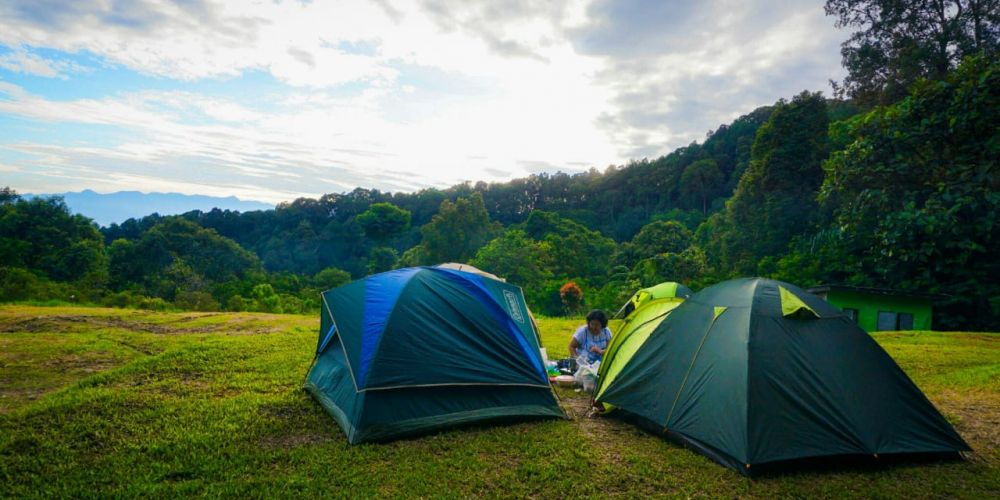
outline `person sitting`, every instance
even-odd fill
[[[587,323],[576,330],[569,343],[569,350],[571,357],[578,358],[585,354],[588,363],[594,363],[601,360],[606,349],[611,339],[611,331],[607,328],[608,318],[602,310],[591,310],[586,317]]]

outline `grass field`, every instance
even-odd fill
[[[0,498],[206,495],[264,497],[300,495],[362,497],[376,496],[435,497],[501,496],[547,498],[615,496],[796,497],[1000,497],[1000,334],[909,332],[876,334],[879,341],[975,449],[968,460],[791,472],[749,480],[694,453],[613,418],[586,418],[587,397],[571,390],[557,391],[571,419],[461,428],[429,436],[383,444],[348,446],[341,430],[301,388],[315,348],[318,318],[265,314],[167,313],[91,308],[0,306]],[[570,333],[584,321],[540,318],[543,340],[551,358],[564,357]]]

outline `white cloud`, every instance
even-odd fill
[[[17,166],[1,163],[0,164],[0,172],[8,172],[6,173],[20,172],[21,168]]]
[[[589,23],[570,31],[576,47],[608,63],[597,79],[612,92],[612,102],[603,113],[605,131],[613,137],[622,157],[656,157],[688,143],[703,140],[706,132],[755,109],[806,90],[826,90],[828,80],[840,78],[838,47],[840,36],[823,14],[821,5],[808,5],[789,0],[743,2],[719,0],[712,2],[596,2],[591,6]]]
[[[153,183],[184,192],[215,192],[220,188],[257,192],[256,199],[347,190],[359,185],[394,191],[447,185],[464,180],[504,180],[546,169],[572,171],[625,163],[629,158],[659,155],[704,136],[705,131],[760,106],[806,89],[819,90],[839,74],[838,37],[818,6],[793,1],[527,0],[507,3],[429,0],[392,4],[362,0],[294,2],[240,2],[139,0],[122,9],[117,2],[70,2],[35,0],[0,3],[0,44],[14,49],[0,59],[0,69],[52,77],[88,78],[83,68],[35,54],[39,47],[68,54],[85,53],[116,71],[137,71],[171,84],[177,91],[124,91],[116,88],[92,98],[59,99],[0,80],[0,113],[54,125],[102,125],[113,140],[68,144],[54,136],[48,144],[5,144],[19,152],[18,159],[0,158],[16,168],[40,171],[42,164],[86,172],[88,181],[117,185],[130,181]],[[263,70],[287,86],[265,102],[249,102],[238,94],[244,73]],[[233,93],[198,94],[191,83],[211,78]]]
[[[18,49],[6,54],[0,55],[0,68],[6,69],[14,72],[53,78],[68,79],[65,73],[84,70],[80,66],[70,62],[45,59],[37,55],[33,54],[22,48]]]
[[[260,185],[256,198],[274,202],[274,193],[305,192],[314,195],[361,186],[397,191],[430,186],[446,186],[465,180],[493,180],[497,171],[526,174],[513,168],[522,159],[542,159],[558,166],[564,163],[547,148],[563,140],[565,148],[573,150],[573,159],[586,159],[600,153],[598,141],[575,143],[588,133],[585,119],[572,126],[519,113],[524,107],[506,106],[513,100],[530,107],[552,106],[552,100],[567,108],[551,95],[559,89],[556,81],[540,95],[515,95],[508,100],[443,111],[413,124],[393,122],[373,112],[379,101],[363,96],[356,99],[311,95],[307,98],[292,97],[276,112],[264,113],[220,99],[208,99],[182,92],[144,92],[97,100],[54,101],[33,95],[18,87],[0,82],[0,91],[9,97],[0,101],[0,112],[56,124],[111,125],[116,129],[127,130],[133,139],[111,145],[15,144],[7,146],[26,157],[22,164],[103,170],[110,178],[121,179],[122,170],[136,173],[130,179],[161,179],[164,187],[194,175],[205,178],[205,187],[225,178]],[[486,151],[486,160],[472,164],[465,157]],[[234,119],[207,123],[198,118],[219,118],[220,114]],[[477,116],[493,117],[488,127],[475,120]],[[330,184],[316,179],[334,179]],[[197,184],[187,179],[185,186]]]

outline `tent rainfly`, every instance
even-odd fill
[[[849,455],[882,456],[892,454],[925,453],[957,454],[970,448],[925,396],[873,338],[839,310],[817,297],[787,283],[757,278],[726,281],[692,295],[666,317],[597,398],[632,415],[640,425],[678,441],[724,465],[749,475],[785,461],[814,457]]]
[[[540,352],[538,335],[530,320],[521,288],[480,275],[446,268],[422,267],[395,270],[368,277],[322,293],[321,327],[316,356],[304,386],[343,429],[350,443],[390,440],[409,435],[422,434],[473,421],[516,419],[531,417],[565,417],[548,382]]]
[[[693,293],[690,289],[676,282],[664,282],[655,286],[638,290],[609,322],[608,326],[613,334],[599,369],[597,386],[594,393],[595,399],[600,397],[603,391],[615,378],[653,331],[670,312]],[[611,405],[604,404],[606,410],[612,409]]]

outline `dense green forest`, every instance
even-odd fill
[[[669,280],[682,282],[696,289],[731,277],[759,275],[807,286],[829,282],[941,294],[935,328],[997,329],[1000,325],[1000,260],[997,253],[1000,217],[1000,66],[997,61],[1000,15],[996,2],[953,2],[963,8],[942,17],[921,2],[829,0],[825,8],[840,26],[856,30],[841,48],[848,77],[835,85],[835,100],[807,91],[750,112],[666,156],[574,174],[539,174],[502,183],[471,183],[410,193],[388,193],[365,188],[284,203],[273,210],[242,213],[218,210],[165,217],[156,214],[101,228],[82,215],[72,215],[60,198],[23,199],[10,188],[0,190],[0,300],[61,300],[158,309],[304,312],[318,310],[319,291],[374,273],[401,267],[454,261],[470,263],[523,287],[532,309],[547,315],[574,313],[589,306],[615,310],[638,288]]]

